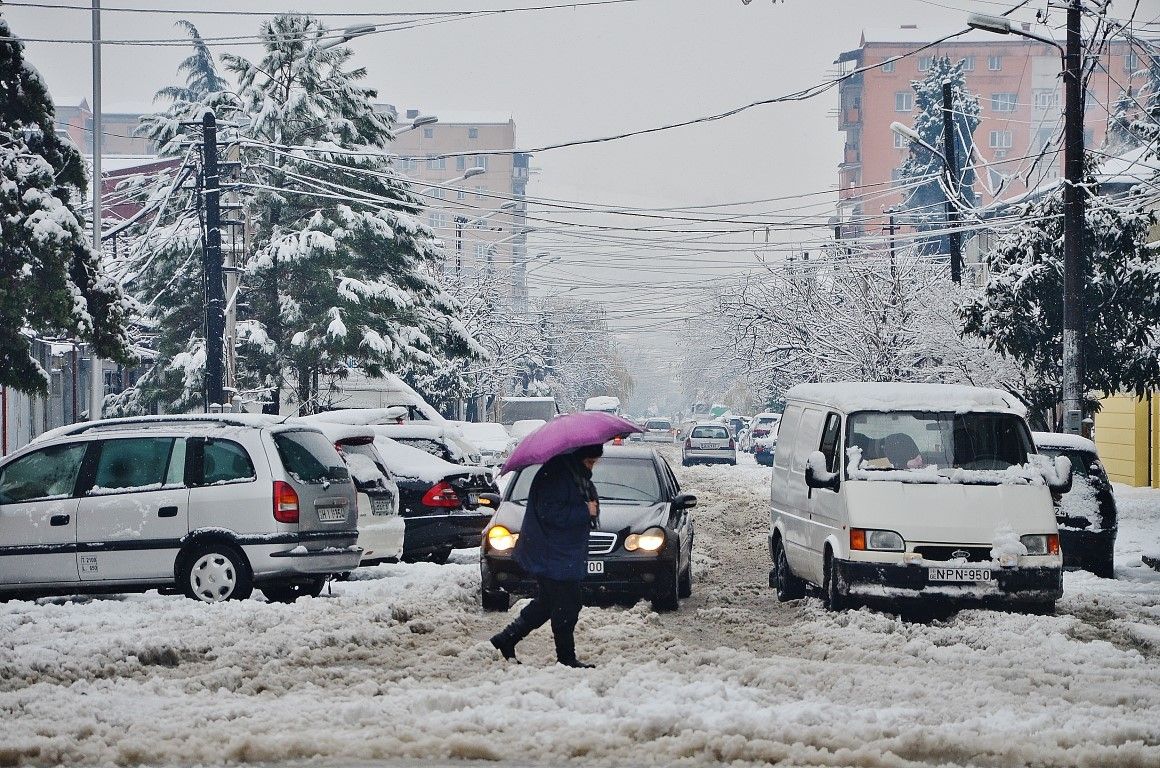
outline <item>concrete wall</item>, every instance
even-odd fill
[[[1132,396],[1122,395],[1102,400],[1102,409],[1095,419],[1095,441],[1110,478],[1114,481],[1130,485],[1160,487],[1160,398],[1154,395],[1141,400]]]

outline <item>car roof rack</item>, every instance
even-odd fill
[[[277,422],[269,416],[264,418],[253,414],[173,414],[116,418],[85,422],[64,426],[51,431],[51,436],[73,436],[95,431],[141,428],[179,424],[202,424],[215,427],[258,427],[272,425]],[[48,436],[47,432],[40,437]]]

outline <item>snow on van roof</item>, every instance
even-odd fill
[[[802,400],[825,404],[846,412],[861,410],[890,411],[994,411],[1011,412],[1025,417],[1026,409],[1014,395],[995,389],[946,384],[883,382],[845,382],[837,383],[798,384],[785,393],[786,400]]]
[[[1098,453],[1094,442],[1081,436],[1064,433],[1042,432],[1032,432],[1033,440],[1037,447],[1044,448],[1050,448],[1080,450]]]

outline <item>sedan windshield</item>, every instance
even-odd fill
[[[932,467],[974,470],[1002,470],[1025,464],[1031,448],[1030,438],[1021,419],[1012,414],[975,412],[957,414],[948,412],[861,412],[849,416],[847,433],[847,447],[861,449],[861,470],[902,470]]]
[[[660,487],[657,472],[652,459],[645,457],[640,458],[616,457],[599,459],[594,469],[593,480],[601,501],[652,504],[660,501]],[[522,505],[526,503],[532,480],[541,467],[535,465],[521,471],[514,483],[509,500]]]

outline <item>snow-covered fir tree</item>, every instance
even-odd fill
[[[978,98],[966,89],[962,60],[956,63],[944,56],[932,58],[926,78],[911,82],[916,112],[913,128],[926,143],[942,152],[944,147],[943,83],[951,84],[957,184],[950,189],[966,206],[972,206],[975,200],[974,185],[976,180],[971,159],[974,132],[980,123]],[[909,218],[918,222],[919,231],[944,229],[946,225],[946,196],[945,185],[946,169],[943,158],[931,152],[920,144],[911,142],[909,156],[899,170],[899,184],[909,189],[903,206]],[[923,243],[922,248],[927,253],[949,253],[949,239],[943,235]]]
[[[1121,392],[1141,394],[1160,385],[1160,249],[1149,245],[1149,230],[1156,222],[1156,214],[1142,205],[1138,193],[1119,199],[1100,198],[1093,165],[1089,158],[1085,186],[1088,192],[1082,252],[1087,256],[1082,287],[1087,316],[1081,338],[1085,364],[1082,388],[1110,395]],[[961,308],[966,331],[1033,371],[1045,408],[1055,405],[1061,397],[1063,308],[1062,304],[1063,222],[1062,187],[1058,187],[1019,207],[1019,218],[1027,221],[1000,237],[994,249],[986,256],[990,275],[982,294]]]
[[[254,62],[237,55],[223,56],[224,70],[238,81],[234,91],[195,90],[192,75],[201,83],[217,82],[200,68],[188,67],[192,100],[178,99],[166,113],[149,118],[146,129],[173,154],[192,134],[180,123],[198,119],[208,106],[228,125],[220,141],[236,146],[243,168],[238,190],[254,233],[249,256],[241,266],[244,303],[239,309],[238,381],[241,389],[268,388],[274,402],[290,400],[306,411],[327,405],[334,383],[354,367],[373,377],[386,369],[416,377],[430,375],[453,387],[459,378],[442,374],[486,354],[462,322],[458,302],[441,288],[436,276],[442,257],[440,244],[418,218],[420,203],[393,165],[389,150],[394,118],[373,108],[376,92],[359,84],[366,74],[363,68],[349,68],[350,48],[330,45],[326,29],[311,17],[284,14],[262,24],[263,55]],[[200,290],[172,298],[186,305],[160,310],[169,319],[156,325],[162,357],[154,367],[154,380],[168,378],[167,395],[172,395],[179,378],[186,401],[197,391],[204,359]],[[152,259],[155,276],[141,281],[155,288],[179,275],[198,278],[200,253],[181,256],[196,220],[187,218],[148,235],[169,242],[174,259]]]
[[[14,37],[5,19],[0,18],[0,285],[0,384],[28,392],[45,393],[48,386],[48,374],[30,354],[30,332],[93,344],[100,357],[126,363],[133,360],[126,326],[131,307],[116,283],[104,273],[98,254],[92,249],[81,209],[87,185],[85,164],[77,148],[54,130],[54,105],[38,72],[24,58],[22,42]]]

